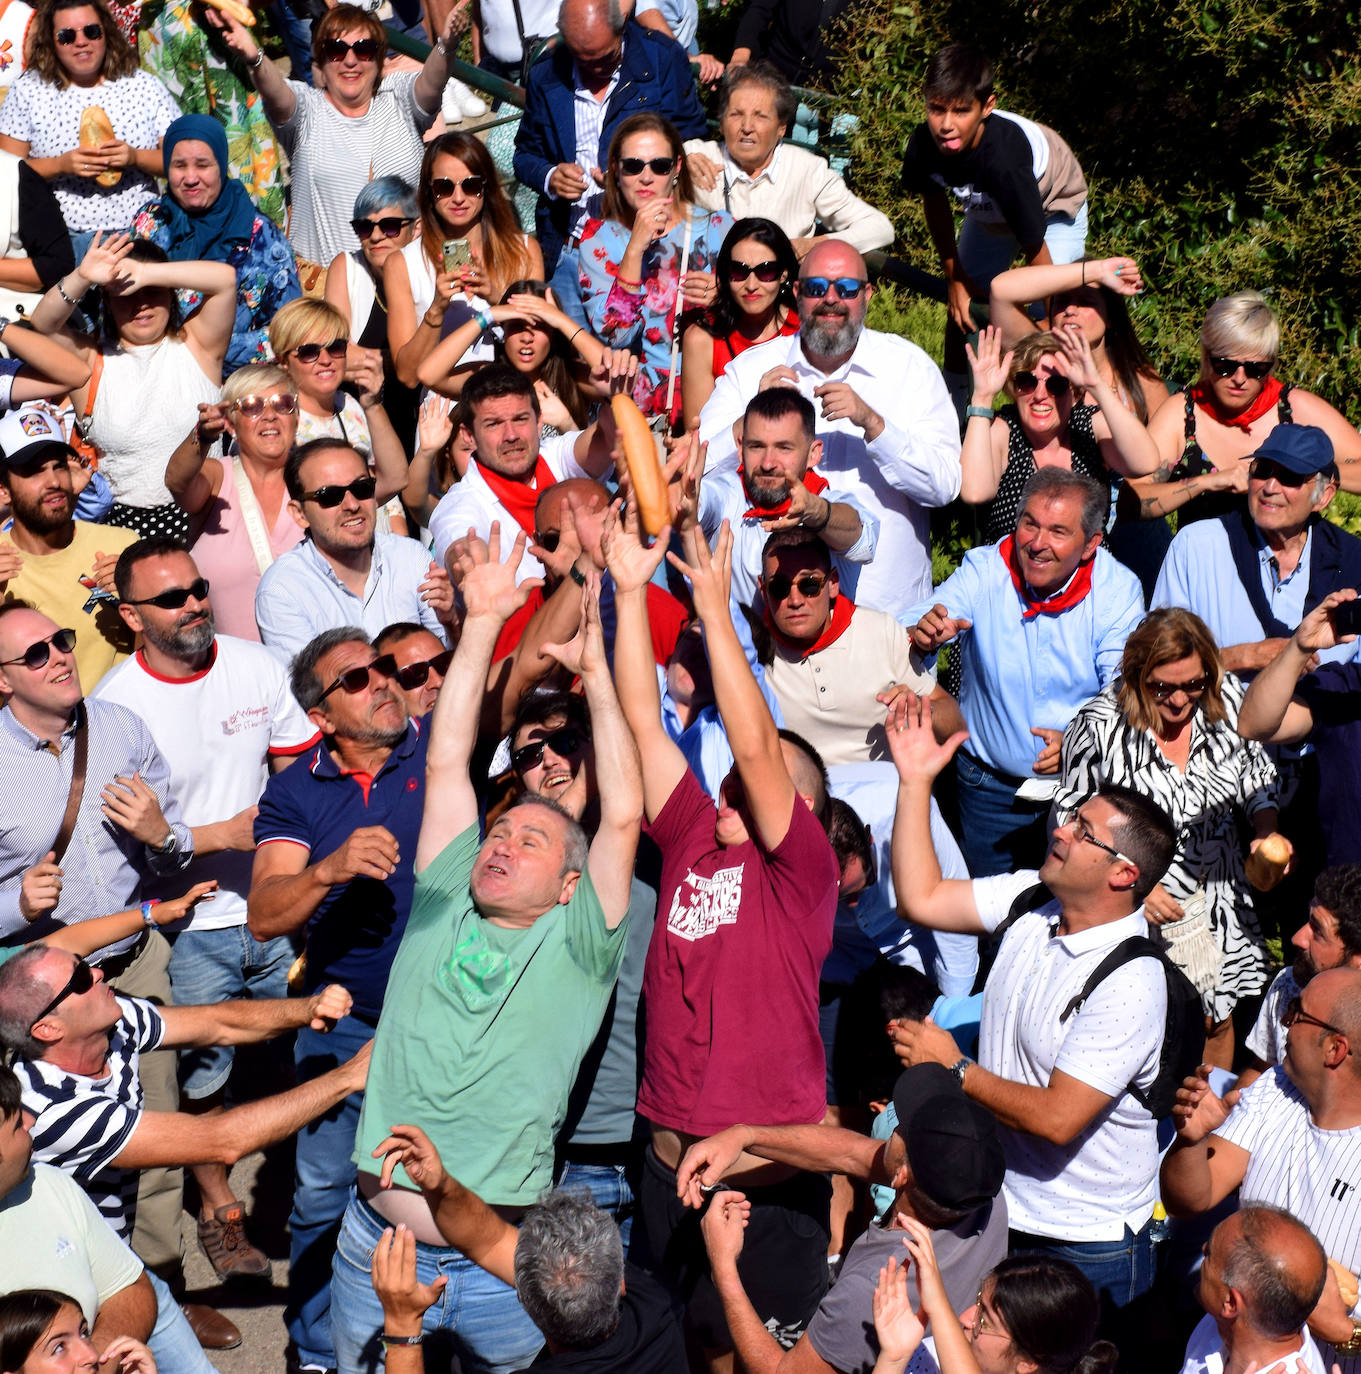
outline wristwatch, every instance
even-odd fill
[[[961,1088],[963,1087],[965,1075],[969,1067],[974,1065],[977,1061],[967,1056],[963,1056],[951,1067],[950,1072],[954,1075]]]
[[[174,855],[179,849],[179,840],[174,829],[170,827],[166,838],[160,846],[155,847],[158,854],[168,857]]]
[[[1351,1335],[1346,1343],[1334,1345],[1333,1350],[1335,1355],[1350,1355],[1361,1354],[1361,1322],[1353,1318]]]

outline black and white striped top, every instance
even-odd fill
[[[18,1059],[13,1067],[21,1083],[23,1109],[35,1117],[32,1133],[34,1160],[61,1168],[81,1185],[110,1226],[125,1241],[131,1237],[139,1171],[111,1165],[131,1137],[145,1108],[138,1070],[140,1054],[158,1048],[165,1025],[154,1005],[142,999],[118,996],[122,1017],[113,1029],[104,1079],[69,1072],[41,1060]]]

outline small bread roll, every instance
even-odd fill
[[[1254,888],[1263,892],[1272,890],[1283,878],[1291,856],[1290,846],[1282,835],[1274,833],[1267,835],[1248,858],[1245,865],[1246,875]]]
[[[645,417],[631,397],[622,394],[611,397],[611,406],[619,436],[619,444],[631,481],[643,528],[649,536],[656,536],[669,522],[670,513],[665,481],[654,437]]]

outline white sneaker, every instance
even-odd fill
[[[466,118],[475,118],[487,114],[488,106],[475,92],[459,79],[451,77],[447,83],[442,96],[442,111],[446,124],[454,125]]]

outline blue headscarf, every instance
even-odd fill
[[[229,176],[226,132],[218,121],[207,115],[189,114],[174,120],[167,129],[163,142],[164,163],[167,175],[175,145],[182,140],[201,141],[212,150],[220,171],[223,187],[215,202],[204,210],[188,211],[169,194],[162,198],[169,238],[164,246],[170,258],[177,261],[203,260],[225,261],[235,245],[250,242],[256,215],[255,208],[242,184]]]

